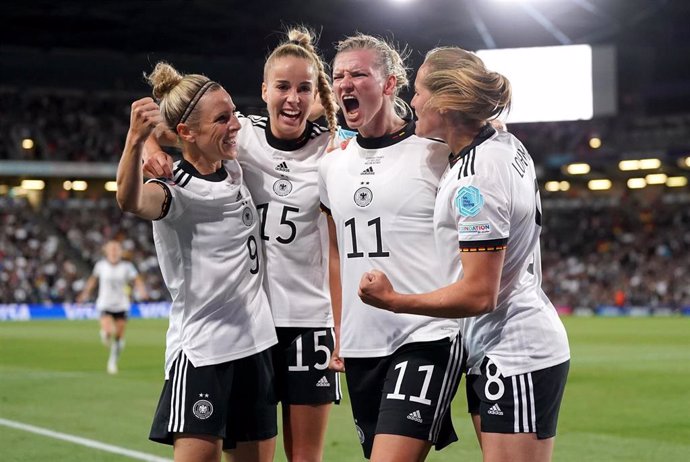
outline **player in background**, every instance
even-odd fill
[[[132,262],[122,259],[122,247],[119,241],[110,240],[103,247],[104,258],[98,261],[93,268],[92,274],[88,279],[84,288],[76,300],[79,304],[89,300],[94,290],[98,285],[98,293],[96,301],[96,307],[100,314],[100,336],[103,344],[110,347],[110,353],[107,365],[107,373],[112,374],[118,373],[118,362],[125,345],[125,333],[128,313],[130,309],[132,284],[137,293],[139,301],[148,298],[146,289],[142,279]]]
[[[257,212],[237,161],[237,134],[240,128],[232,99],[221,85],[199,74],[182,75],[167,63],[158,63],[148,78],[161,110],[151,97],[133,102],[129,130],[117,176],[117,199],[121,209],[153,221],[154,240],[163,277],[173,299],[166,341],[165,382],[150,434],[152,440],[173,445],[175,461],[220,461],[224,449],[232,460],[266,462],[273,460],[277,430],[276,401],[271,348],[277,341],[267,297],[263,288],[264,265]],[[152,131],[161,121],[161,113],[168,128],[179,135],[183,158],[172,167],[175,181],[153,180],[144,185],[141,167],[143,146]]]
[[[342,303],[333,303],[340,346],[334,353],[332,368],[345,369],[355,423],[365,457],[375,461],[420,461],[425,459],[432,445],[439,449],[457,440],[450,418],[449,408],[462,374],[462,348],[459,336],[460,322],[417,315],[397,316],[365,305],[356,295],[361,274],[372,267],[387,271],[401,287],[410,292],[426,291],[451,281],[451,275],[438,270],[441,263],[435,259],[432,218],[437,185],[447,162],[448,148],[444,144],[414,136],[414,122],[408,119],[410,109],[397,95],[407,83],[406,69],[400,54],[385,41],[368,35],[358,34],[339,42],[333,66],[334,91],[348,126],[360,132],[345,148],[328,154],[320,164],[320,184],[322,207],[329,218],[331,282],[334,294],[342,294]]]
[[[426,292],[411,292],[376,269],[363,275],[359,293],[366,303],[398,313],[412,313],[448,318],[465,318],[464,337],[468,351],[468,404],[486,461],[546,462],[551,460],[560,405],[567,377],[570,356],[567,335],[555,309],[541,288],[541,263],[539,238],[541,227],[540,199],[533,161],[520,141],[507,132],[497,131],[486,122],[510,107],[511,83],[500,74],[488,71],[478,56],[459,48],[438,48],[429,52],[417,75],[412,103],[418,116],[417,135],[444,140],[452,150],[449,167],[440,185],[434,215],[434,225],[439,255],[455,255],[450,269],[454,274],[454,282]],[[439,260],[437,271],[447,271]]]
[[[341,399],[339,375],[328,367],[335,340],[328,279],[328,235],[326,221],[319,207],[318,166],[336,132],[336,107],[324,65],[314,47],[312,34],[304,28],[293,28],[287,32],[287,38],[275,48],[266,59],[262,87],[262,98],[267,103],[268,117],[252,116],[238,118],[242,127],[237,136],[239,159],[246,183],[256,203],[261,223],[260,235],[267,257],[265,286],[270,300],[279,343],[273,350],[279,397],[282,405],[284,444],[288,461],[317,462],[322,461],[328,416],[332,403]],[[169,159],[153,138],[147,145],[149,153],[145,168],[146,175],[157,177],[170,175]],[[321,106],[329,126],[327,130],[308,121],[314,107]]]

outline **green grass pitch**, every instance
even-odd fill
[[[690,318],[572,318],[564,319],[570,338],[572,353],[571,371],[561,412],[554,460],[559,461],[673,461],[690,460]],[[172,458],[171,448],[147,441],[148,429],[163,381],[162,369],[166,320],[131,320],[118,376],[108,376],[105,371],[108,351],[99,343],[97,323],[93,321],[41,321],[0,323],[0,418],[36,426],[133,450]],[[0,425],[0,459],[5,462],[42,460],[65,461],[126,461],[127,457]],[[329,426],[325,462],[362,461],[346,395],[344,402],[333,409]],[[453,407],[453,416],[461,441],[440,452],[431,452],[428,461],[478,461],[481,457],[465,408],[464,379]],[[279,446],[276,461],[286,461]]]

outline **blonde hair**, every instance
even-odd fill
[[[404,62],[411,52],[405,47],[400,53],[394,45],[383,39],[369,35],[358,33],[356,35],[348,37],[336,44],[336,59],[338,54],[349,51],[358,50],[371,50],[375,52],[377,58],[376,62],[377,66],[383,73],[387,77],[392,75],[396,77],[396,88],[393,95],[393,99],[395,111],[398,116],[403,117],[411,113],[409,106],[399,95],[400,91],[404,88],[408,86],[409,82],[407,74],[408,69]]]
[[[324,110],[324,115],[327,121],[329,130],[334,138],[337,131],[337,107],[328,75],[326,71],[326,66],[314,46],[314,36],[309,30],[303,27],[296,27],[288,30],[286,34],[288,39],[284,41],[273,50],[267,58],[264,67],[264,81],[266,81],[269,69],[277,59],[288,56],[293,56],[299,58],[305,59],[311,62],[317,72],[317,89],[320,100]]]
[[[204,92],[217,90],[222,88],[219,84],[200,74],[188,74],[184,75],[179,72],[171,65],[162,61],[157,63],[152,72],[144,76],[151,86],[154,99],[159,102],[160,110],[168,126],[173,132],[177,133],[177,126],[181,121],[193,126],[198,123],[198,115],[194,109],[196,104]]]
[[[430,90],[431,96],[425,106],[437,109],[446,109],[456,112],[461,119],[467,121],[485,121],[494,119],[504,111],[510,109],[512,91],[509,80],[501,74],[488,70],[481,59],[473,53],[457,47],[439,47],[428,52],[423,65],[427,67],[427,73],[423,82],[424,86]]]

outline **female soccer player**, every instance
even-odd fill
[[[317,462],[322,460],[327,422],[331,404],[341,398],[339,375],[327,367],[334,347],[333,319],[328,284],[328,249],[326,219],[319,211],[318,165],[336,129],[336,107],[324,65],[314,47],[312,33],[296,27],[287,33],[287,39],[273,50],[265,61],[262,97],[267,105],[268,117],[251,116],[239,118],[242,127],[237,136],[239,159],[246,183],[256,202],[261,224],[260,234],[267,256],[265,284],[270,300],[279,341],[273,352],[279,397],[282,403],[285,452],[289,461]],[[153,142],[148,147],[156,153],[147,162],[147,175],[164,177],[169,160]],[[329,130],[309,122],[308,118],[318,96],[329,124]]]
[[[133,284],[141,300],[147,298],[147,292],[141,277],[132,263],[122,259],[122,246],[118,241],[110,240],[102,247],[105,258],[98,261],[82,292],[78,296],[76,302],[82,303],[90,298],[94,289],[98,285],[98,295],[96,301],[96,307],[100,313],[100,332],[101,340],[105,345],[110,347],[110,353],[107,365],[107,373],[112,374],[118,373],[118,361],[125,344],[124,339],[128,313],[130,309],[130,290],[129,285]]]
[[[456,254],[451,268],[455,281],[436,290],[416,293],[393,281],[399,292],[395,291],[385,274],[375,269],[363,275],[359,294],[366,303],[398,313],[408,313],[450,318],[465,318],[464,339],[468,349],[468,402],[486,462],[504,461],[551,461],[558,415],[569,367],[569,348],[565,330],[553,306],[541,289],[541,264],[539,240],[541,217],[540,200],[533,161],[520,141],[507,132],[498,132],[486,123],[510,106],[511,86],[503,75],[488,71],[477,56],[459,48],[438,48],[429,52],[416,77],[413,104],[418,116],[417,135],[445,140],[453,151],[449,167],[440,185],[434,213],[434,225],[439,255]]]
[[[117,199],[121,208],[153,222],[154,239],[162,273],[172,297],[166,352],[166,380],[149,437],[155,441],[173,444],[175,461],[219,461],[225,448],[235,460],[265,462],[273,460],[277,430],[273,367],[270,347],[277,342],[267,298],[262,286],[264,268],[257,209],[243,181],[242,172],[237,161],[237,135],[240,128],[231,96],[217,83],[197,74],[181,75],[168,64],[158,63],[148,78],[160,107],[150,97],[133,102],[129,131],[117,175]],[[155,180],[142,185],[141,159],[144,143],[162,117],[169,128],[179,136],[183,159],[174,166],[175,182]]]
[[[331,284],[342,285],[342,305],[334,304],[340,344],[333,361],[334,368],[346,368],[353,414],[365,457],[375,460],[423,461],[433,444],[438,450],[457,439],[450,420],[449,406],[461,376],[462,351],[458,321],[418,315],[399,316],[372,308],[359,301],[357,290],[361,274],[372,267],[383,269],[407,292],[422,292],[450,282],[451,274],[438,271],[440,264],[435,258],[432,219],[436,189],[447,159],[447,145],[414,136],[414,122],[404,119],[409,108],[398,97],[399,90],[408,84],[404,64],[398,52],[386,42],[375,37],[359,34],[339,42],[333,68],[334,92],[349,127],[360,133],[344,150],[337,150],[325,156],[320,165],[321,206],[328,215],[331,234]]]

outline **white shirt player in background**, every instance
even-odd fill
[[[453,283],[426,293],[413,294],[396,284],[397,293],[384,273],[374,270],[362,276],[360,295],[366,303],[398,313],[412,313],[451,318],[466,318],[464,337],[468,350],[468,385],[468,402],[486,462],[511,461],[551,461],[558,413],[567,376],[570,355],[566,333],[554,307],[541,289],[541,265],[539,239],[541,224],[540,202],[533,161],[520,141],[509,133],[495,130],[486,122],[510,106],[510,83],[501,75],[487,70],[476,55],[458,48],[440,48],[430,51],[416,77],[413,104],[418,116],[417,135],[445,140],[454,154],[439,188],[434,215],[434,224],[439,254],[455,254]]]
[[[99,260],[95,265],[91,275],[88,279],[83,290],[76,299],[77,303],[82,303],[89,299],[94,289],[98,286],[98,293],[95,306],[100,313],[100,336],[103,344],[110,347],[110,353],[107,365],[107,372],[115,375],[118,371],[118,361],[125,344],[125,333],[128,313],[130,309],[132,287],[137,290],[138,300],[146,300],[147,292],[143,281],[132,262],[122,259],[122,247],[119,241],[110,240],[103,247],[104,259]]]
[[[154,239],[163,276],[172,297],[170,323],[166,339],[166,380],[151,431],[150,439],[173,445],[175,461],[220,461],[224,447],[235,460],[266,462],[272,461],[275,448],[276,412],[270,347],[277,342],[267,297],[263,288],[264,267],[256,208],[246,187],[237,160],[237,134],[240,128],[232,99],[222,86],[199,74],[181,75],[167,63],[158,63],[148,78],[161,107],[150,97],[132,103],[130,127],[117,174],[117,200],[122,209],[154,222]],[[161,113],[169,129],[175,129],[181,141],[183,158],[175,168],[175,181],[153,181],[143,184],[141,165],[144,144],[153,129],[162,122]]]
[[[324,65],[314,48],[312,34],[303,28],[288,30],[286,39],[271,52],[265,63],[261,97],[267,103],[268,116],[239,116],[241,128],[237,136],[238,156],[246,184],[256,204],[261,224],[260,236],[266,253],[266,273],[265,286],[270,300],[273,317],[280,343],[274,347],[274,362],[282,407],[284,447],[288,460],[322,461],[328,416],[333,403],[340,399],[339,375],[327,369],[334,344],[333,319],[328,281],[328,236],[326,220],[319,208],[318,165],[329,147],[337,130],[336,107]],[[168,177],[171,173],[171,159],[160,150],[158,142],[172,144],[174,137],[148,140],[144,172],[151,177]],[[313,107],[320,105],[330,126],[326,129],[308,121]]]
[[[360,34],[339,42],[333,68],[334,92],[349,127],[359,131],[357,138],[351,140],[345,149],[332,152],[323,159],[320,166],[321,201],[329,219],[331,250],[331,285],[341,284],[342,304],[334,304],[340,344],[334,355],[333,367],[346,369],[355,422],[365,456],[372,460],[423,461],[433,443],[439,448],[453,441],[455,436],[449,421],[441,426],[460,378],[461,350],[458,337],[460,325],[457,321],[416,315],[398,316],[371,308],[358,300],[357,289],[361,274],[373,266],[385,270],[409,291],[424,291],[451,281],[450,274],[442,274],[435,258],[432,219],[436,189],[446,163],[448,148],[444,144],[415,137],[413,123],[401,117],[408,109],[397,96],[407,79],[402,58],[388,43],[375,37]],[[425,361],[419,354],[439,341],[447,343],[441,367]],[[454,436],[439,440],[437,430],[441,428]]]

